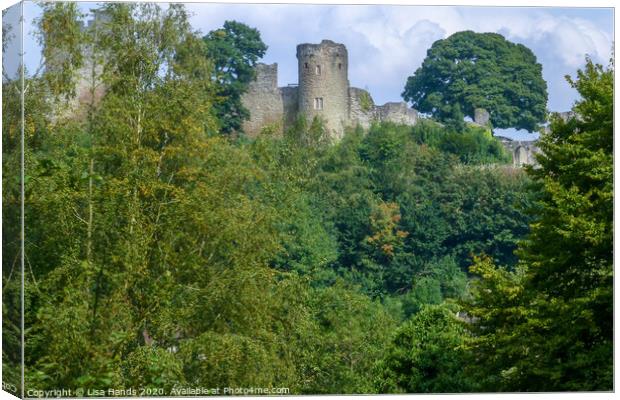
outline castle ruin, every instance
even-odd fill
[[[500,140],[505,149],[511,154],[514,167],[520,167],[524,165],[536,165],[537,161],[535,155],[541,152],[537,145],[536,140],[530,141],[521,141],[499,136],[495,137]]]
[[[376,105],[368,91],[350,86],[348,78],[348,53],[345,46],[329,40],[324,40],[319,44],[301,44],[297,45],[298,73],[298,84],[293,84],[283,87],[277,87],[277,63],[269,65],[261,63],[257,64],[255,78],[242,98],[243,105],[250,111],[250,118],[244,122],[243,129],[249,137],[256,137],[264,127],[269,126],[285,129],[293,125],[298,116],[303,115],[310,121],[315,117],[321,118],[332,138],[337,140],[343,137],[345,127],[358,125],[368,129],[373,122],[391,122],[407,125],[415,125],[419,119],[418,112],[410,107],[404,102],[389,102],[383,105]],[[98,102],[104,95],[105,90],[98,80],[101,70],[101,66],[95,66],[87,62],[79,72],[76,96],[68,102],[65,114],[74,113],[80,118],[85,118],[86,109],[84,106],[92,101]],[[497,137],[512,156],[514,166],[537,163],[533,155],[539,152],[535,141],[516,141],[503,137]],[[484,109],[476,108],[473,123],[485,127],[488,123],[491,115]],[[84,29],[92,28],[102,16],[97,15],[94,21],[90,21]],[[568,118],[569,113],[559,113],[562,118]],[[97,88],[93,93],[89,88],[93,85]]]
[[[408,107],[405,102],[391,102],[381,106],[375,105],[368,91],[350,86],[348,78],[348,54],[345,45],[324,39],[320,44],[301,44],[297,45],[298,73],[298,85],[277,86],[277,64],[258,64],[256,68],[256,78],[250,85],[242,100],[244,105],[250,112],[250,119],[245,122],[243,129],[250,136],[257,136],[264,126],[275,125],[284,129],[291,125],[299,115],[303,115],[309,120],[319,116],[334,139],[342,138],[345,127],[359,125],[367,129],[373,122],[389,121],[413,126],[419,120],[417,111]]]

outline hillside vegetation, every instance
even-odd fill
[[[111,17],[106,30],[95,36],[64,30],[74,41],[56,34],[58,24],[81,19],[73,2],[46,5],[39,25],[45,46],[72,54],[80,41],[100,50],[102,69],[95,71],[107,89],[101,99],[83,104],[83,119],[56,109],[74,94],[75,83],[65,73],[82,67],[84,59],[67,57],[63,75],[53,70],[27,80],[25,135],[26,303],[26,389],[79,388],[152,388],[158,396],[186,387],[288,388],[291,394],[586,390],[612,390],[612,342],[613,70],[589,62],[572,83],[582,97],[575,107],[577,118],[553,121],[550,134],[541,140],[540,168],[514,169],[509,155],[487,129],[469,125],[458,131],[426,120],[413,127],[388,124],[373,125],[369,130],[351,127],[339,142],[333,143],[321,120],[300,120],[284,133],[268,127],[255,139],[221,133],[221,102],[224,82],[213,82],[213,68],[203,39],[190,28],[184,8],[176,4],[165,10],[153,5],[111,3],[103,6]],[[20,179],[18,82],[3,83],[3,365],[6,381],[19,380],[19,275],[14,266],[19,256]]]

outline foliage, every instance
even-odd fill
[[[184,378],[179,360],[169,351],[165,349],[148,346],[141,346],[128,355],[126,360],[121,368],[124,375],[124,381],[130,388],[151,388],[156,394],[158,389],[163,389],[163,393],[170,393],[172,388],[185,384]]]
[[[300,119],[279,136],[268,126],[257,139],[220,137],[230,123],[220,107],[243,92],[262,47],[257,31],[233,22],[201,39],[191,28],[183,5],[117,4],[100,5],[96,23],[81,31],[56,32],[58,24],[80,25],[84,17],[68,6],[45,5],[39,29],[52,61],[56,51],[81,52],[83,59],[69,57],[65,75],[52,68],[27,78],[26,171],[25,209],[28,226],[26,246],[26,386],[35,389],[135,387],[162,388],[166,393],[179,386],[222,387],[287,387],[296,394],[608,388],[610,339],[611,133],[610,73],[590,64],[574,84],[586,99],[575,107],[579,117],[566,122],[554,121],[551,135],[542,142],[541,168],[525,173],[506,164],[506,155],[487,129],[466,125],[459,130],[425,120],[413,127],[388,123],[350,130],[335,144],[320,119]],[[3,119],[3,246],[4,364],[16,378],[19,364],[19,280],[13,268],[19,254],[19,178],[5,171],[19,171],[20,126],[17,118]],[[3,113],[15,118],[20,114],[17,82],[3,82]],[[530,209],[538,219],[518,254],[513,253],[529,232]],[[226,87],[240,89],[231,97],[222,96]],[[87,72],[89,80],[73,79]],[[64,49],[60,37],[70,36]],[[454,303],[463,302],[466,315]]]
[[[454,308],[447,306],[428,306],[397,329],[381,363],[375,383],[380,393],[443,393],[466,392],[471,391],[471,383],[468,377],[463,374],[464,344],[467,337],[461,322],[455,317]]]
[[[247,90],[249,84],[255,77],[254,68],[258,59],[264,55],[268,47],[262,42],[259,31],[242,23],[234,21],[226,21],[222,28],[209,32],[203,39],[206,45],[206,57],[214,66],[212,77],[215,84],[218,100],[214,105],[220,125],[221,132],[227,134],[240,131],[244,120],[249,119],[249,112],[242,104],[241,97]]]
[[[473,293],[473,301],[468,307],[468,314],[479,321],[472,327],[475,334],[474,350],[481,355],[478,361],[480,373],[487,376],[483,381],[483,389],[548,391],[569,390],[612,390],[613,346],[613,278],[612,237],[613,179],[613,67],[606,69],[587,60],[585,70],[579,70],[577,80],[568,80],[583,97],[573,108],[575,116],[567,121],[555,117],[550,132],[539,142],[544,153],[539,156],[540,168],[528,171],[542,191],[537,216],[530,233],[518,251],[523,272],[512,274],[492,265],[488,260],[478,261],[473,271],[482,274],[481,288]]]
[[[340,143],[331,146],[300,121],[282,140],[271,136],[261,137],[251,145],[260,163],[268,168],[272,184],[269,192],[282,204],[281,223],[284,243],[287,252],[275,258],[274,265],[279,268],[312,275],[314,284],[319,286],[333,283],[338,276],[360,287],[368,296],[384,298],[408,294],[418,278],[426,276],[435,287],[441,287],[439,302],[445,297],[461,298],[465,289],[465,274],[459,270],[468,266],[471,255],[485,251],[513,265],[516,260],[513,254],[517,241],[527,230],[527,215],[518,208],[530,204],[529,196],[525,192],[527,181],[523,174],[510,168],[464,167],[452,156],[419,142],[432,142],[432,135],[424,136],[428,128],[437,129],[437,136],[444,133],[441,127],[422,125],[419,131],[406,127],[389,124],[373,127],[367,135],[359,129],[349,131]],[[404,314],[414,313],[426,301],[411,294],[402,299],[408,303]],[[436,201],[442,201],[442,209],[434,206]]]
[[[412,281],[411,289],[407,294],[402,297],[402,302],[404,317],[407,318],[419,312],[425,305],[442,303],[446,299],[460,299],[465,296],[467,288],[467,277],[455,261],[454,257],[445,257],[439,260],[429,262],[421,271],[417,272]]]
[[[482,164],[505,163],[511,162],[511,157],[498,139],[493,137],[490,131],[482,127],[476,126],[472,124],[465,124],[461,130],[446,129],[434,122],[429,120],[422,120],[412,128],[412,134],[418,144],[425,144],[446,153],[453,154],[458,157],[461,162],[467,164]]]
[[[362,91],[359,96],[360,108],[361,106],[362,111],[367,112],[371,110],[374,105],[372,99],[367,91]]]
[[[470,323],[467,327],[473,338],[468,342],[467,373],[476,383],[476,389],[481,391],[536,390],[525,386],[526,382],[517,382],[521,374],[515,366],[515,361],[529,354],[534,335],[539,336],[541,333],[539,329],[531,330],[514,329],[527,318],[528,309],[522,305],[527,304],[528,299],[524,299],[524,271],[520,269],[514,272],[495,266],[492,260],[487,257],[475,258],[469,272],[479,277],[471,283],[470,298],[463,305]]]
[[[57,221],[54,225],[34,222],[33,238],[42,237],[28,251],[35,261],[49,253],[58,257],[37,263],[34,273],[41,287],[33,328],[27,338],[31,359],[27,383],[35,387],[106,387],[122,385],[125,380],[151,382],[164,379],[166,386],[179,372],[173,369],[146,377],[152,357],[164,357],[159,349],[153,355],[138,353],[140,348],[154,343],[164,349],[177,344],[183,334],[187,341],[207,329],[199,322],[215,309],[218,315],[227,315],[226,308],[236,316],[225,322],[254,334],[261,329],[246,326],[247,316],[238,310],[260,313],[269,297],[255,293],[257,283],[247,277],[262,274],[267,285],[271,278],[265,256],[278,248],[271,235],[271,210],[253,199],[250,189],[261,179],[249,159],[221,140],[208,138],[207,132],[215,125],[210,112],[210,82],[200,78],[209,74],[209,66],[199,54],[203,42],[190,31],[183,8],[174,5],[163,11],[156,5],[108,4],[101,10],[109,16],[95,43],[107,54],[101,78],[106,86],[105,96],[93,107],[91,119],[55,126],[56,135],[45,137],[45,147],[32,158],[35,185],[29,186],[28,214]],[[122,372],[130,357],[145,361],[144,369]],[[248,293],[246,305],[237,293]],[[170,354],[168,367],[177,368]],[[253,214],[264,223],[250,222]],[[55,186],[64,189],[51,197]],[[192,313],[201,312],[201,318],[195,318]],[[66,243],[60,248],[53,248],[59,242]],[[225,284],[231,278],[236,284]]]
[[[49,2],[51,3],[40,3],[43,10],[42,16],[35,22],[39,26],[37,40],[42,49],[42,55],[45,60],[45,78],[51,92],[57,95],[64,95],[66,99],[75,96],[75,84],[76,76],[74,72],[84,64],[84,57],[81,44],[83,40],[82,28],[79,22],[83,16],[75,3]]]
[[[463,31],[437,41],[431,46],[423,63],[407,81],[403,94],[404,99],[411,102],[413,107],[424,113],[428,113],[458,129],[462,127],[463,115],[473,118],[475,108],[485,108],[490,114],[490,121],[494,127],[536,130],[538,124],[544,122],[546,117],[547,87],[546,83],[542,78],[542,66],[538,63],[534,54],[525,46],[509,42],[501,35],[494,33],[477,33],[470,31]]]
[[[350,394],[374,393],[375,389],[372,385],[373,372],[375,365],[383,353],[395,325],[395,321],[382,308],[380,303],[371,301],[367,296],[345,288],[340,282],[332,287],[318,290],[315,295],[312,308],[314,312],[313,318],[318,322],[318,331],[314,340],[316,348],[307,376],[311,383],[304,389],[303,393]]]
[[[407,235],[407,232],[398,229],[397,225],[401,218],[397,203],[382,203],[374,207],[370,216],[370,223],[371,235],[365,239],[367,243],[376,249],[377,254],[374,258],[379,259],[388,260],[394,257],[394,253],[396,249],[402,246],[403,240]]]
[[[293,271],[303,274],[312,273],[322,275],[326,266],[337,257],[336,245],[329,229],[321,217],[315,197],[309,187],[314,182],[318,167],[318,161],[325,148],[326,132],[320,121],[315,120],[309,127],[305,119],[300,118],[293,127],[286,132],[283,138],[262,135],[248,146],[248,150],[267,177],[263,196],[271,202],[278,203],[277,233],[283,250],[272,259],[272,266],[282,271]]]

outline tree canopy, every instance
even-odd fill
[[[520,262],[514,274],[494,265],[489,259],[479,259],[471,270],[482,277],[474,285],[472,301],[466,305],[467,312],[476,322],[470,325],[475,337],[471,347],[478,356],[474,374],[478,375],[483,389],[547,391],[573,390],[612,390],[613,383],[613,64],[606,69],[588,59],[585,68],[577,72],[577,80],[567,79],[582,97],[573,108],[574,115],[566,121],[557,116],[552,119],[551,130],[539,141],[543,154],[537,156],[541,166],[528,171],[542,194],[536,207],[538,215],[531,226],[531,232],[518,251]]]
[[[542,77],[542,68],[532,51],[523,45],[512,43],[499,34],[493,33],[477,33],[470,31],[463,31],[437,41],[431,46],[423,63],[407,81],[402,97],[421,112],[428,113],[442,121],[462,122],[463,116],[474,118],[475,108],[483,108],[489,112],[491,125],[497,128],[513,128],[534,131],[539,123],[544,122],[546,117],[547,86]]]
[[[341,141],[333,143],[322,121],[300,119],[280,136],[268,125],[257,138],[236,138],[219,134],[227,119],[217,111],[221,87],[250,80],[249,69],[228,70],[208,55],[205,39],[191,28],[183,5],[109,3],[97,6],[95,13],[104,17],[82,29],[84,18],[73,3],[46,4],[37,25],[51,67],[23,80],[26,89],[24,210],[27,223],[25,247],[25,348],[21,343],[20,286],[19,272],[21,200],[20,99],[21,82],[3,80],[2,160],[3,170],[3,368],[5,381],[20,387],[21,349],[25,349],[25,389],[91,388],[147,388],[154,395],[173,395],[173,389],[188,387],[233,387],[288,388],[288,394],[497,391],[610,389],[612,372],[612,284],[613,70],[589,63],[572,83],[582,97],[571,120],[553,119],[550,133],[541,139],[540,167],[528,171],[514,167],[500,143],[486,128],[465,124],[460,132],[428,119],[411,126],[389,123],[347,129]],[[84,57],[55,58],[69,51]],[[53,31],[70,25],[62,35]]]
[[[262,42],[259,30],[236,21],[226,21],[222,28],[209,32],[203,39],[206,45],[206,57],[214,64],[213,77],[217,91],[218,100],[214,105],[217,117],[220,121],[221,132],[227,134],[240,131],[243,121],[249,118],[249,112],[242,104],[241,97],[256,74],[254,68],[258,59],[262,58],[268,47]]]

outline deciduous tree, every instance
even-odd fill
[[[542,77],[542,67],[531,50],[523,45],[510,42],[498,33],[477,33],[470,31],[463,31],[437,41],[431,46],[423,63],[407,81],[403,94],[405,100],[411,102],[412,106],[422,112],[431,114],[441,121],[452,121],[452,125],[459,125],[455,119],[462,121],[463,115],[474,118],[475,108],[485,108],[490,114],[490,121],[494,127],[524,129],[534,131],[546,119],[547,86]]]

